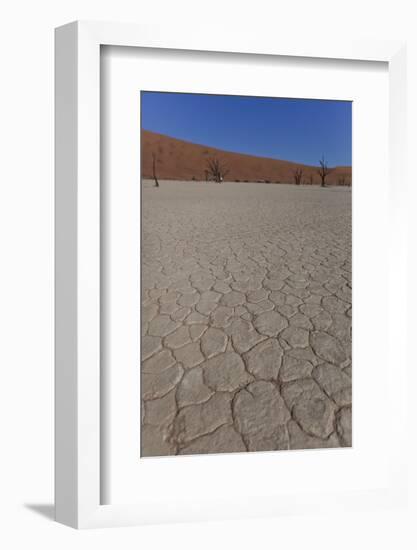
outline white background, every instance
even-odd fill
[[[75,19],[91,19],[170,24],[186,34],[188,25],[210,24],[215,36],[219,22],[226,27],[236,24],[252,32],[286,33],[290,36],[323,33],[329,36],[340,33],[350,36],[383,36],[409,39],[409,98],[417,98],[417,45],[412,1],[352,0],[344,3],[331,0],[281,2],[261,0],[254,2],[215,0],[207,2],[176,0],[142,2],[135,0],[77,0],[67,1],[39,0],[35,2],[16,0],[2,8],[0,26],[2,82],[0,88],[0,180],[1,184],[0,207],[1,270],[0,301],[1,328],[0,363],[2,376],[0,387],[0,474],[1,514],[0,545],[5,548],[92,548],[167,548],[247,548],[285,545],[289,548],[347,548],[372,546],[380,549],[416,547],[415,518],[416,474],[411,470],[412,509],[332,517],[313,515],[298,517],[283,517],[273,520],[149,527],[80,532],[53,523],[38,511],[50,514],[53,495],[53,27]],[[417,124],[416,107],[409,101],[409,133],[410,167],[417,150],[415,130]],[[415,457],[416,404],[409,402],[410,460]],[[409,187],[410,225],[416,231],[417,185]],[[410,287],[410,337],[417,328],[412,313],[416,300],[415,288]],[[417,280],[416,256],[409,240],[410,280]],[[410,367],[410,396],[416,386],[416,375]]]

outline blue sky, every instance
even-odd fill
[[[142,128],[181,139],[230,151],[281,159],[313,165],[317,165],[320,158],[324,154],[329,166],[344,165],[351,165],[352,150],[351,139],[352,129],[351,114],[352,102],[302,99],[291,99],[195,94],[164,93],[158,92],[141,92]]]

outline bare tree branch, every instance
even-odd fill
[[[207,159],[207,169],[206,171],[207,175],[207,179],[214,179],[217,183],[221,183],[229,172],[226,165],[221,163],[218,159],[214,157],[215,158]]]
[[[318,169],[317,168],[317,172],[321,179],[321,186],[324,187],[325,185],[325,181],[327,176],[331,171],[328,166],[327,162],[325,160],[324,155],[323,155],[321,160],[319,161],[320,165]]]
[[[298,169],[293,170],[293,174],[295,182],[296,185],[300,185],[302,177],[303,171],[301,168],[296,168]]]

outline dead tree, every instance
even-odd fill
[[[207,169],[206,171],[210,179],[214,179],[217,183],[221,183],[229,172],[226,165],[221,163],[217,158],[212,158],[207,160]]]
[[[346,179],[344,175],[343,175],[338,178],[338,184],[341,186],[345,186],[346,184]]]
[[[155,153],[152,153],[153,165],[153,176],[155,183],[155,187],[159,187],[159,184],[156,173],[156,157]]]
[[[293,174],[295,183],[296,185],[300,185],[302,177],[303,171],[301,168],[296,168],[298,169],[293,170]]]
[[[321,187],[325,187],[326,178],[327,176],[331,171],[328,166],[327,162],[325,161],[324,154],[322,158],[319,162],[320,166],[317,171],[317,172],[321,179]]]
[[[313,174],[310,174],[309,176],[309,180],[308,180],[310,185],[313,185],[314,183],[314,179]]]

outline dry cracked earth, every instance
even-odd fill
[[[150,456],[343,447],[351,445],[351,194],[349,189],[242,183],[223,183],[161,182],[159,189],[143,182],[142,201],[141,414],[141,456]]]

